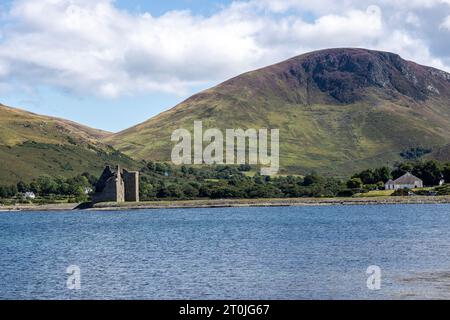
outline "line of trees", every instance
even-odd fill
[[[304,178],[292,176],[275,178],[271,178],[267,176],[261,176],[257,174],[252,177],[247,176],[237,169],[233,167],[221,166],[208,169],[185,168],[180,171],[173,171],[162,179],[156,175],[141,175],[141,199],[146,200],[151,200],[159,198],[179,198],[183,199],[202,198],[218,199],[221,198],[265,198],[315,196],[336,196],[339,190],[346,186],[340,180],[324,178],[314,174],[308,175]]]
[[[450,163],[445,164],[434,161],[419,161],[399,163],[392,168],[384,167],[364,170],[354,175],[347,181],[339,179],[321,176],[315,173],[311,173],[303,177],[299,176],[288,176],[270,177],[257,174],[252,176],[249,172],[256,168],[247,165],[235,166],[224,165],[206,166],[173,166],[167,163],[159,163],[148,161],[140,171],[140,196],[142,200],[208,198],[212,199],[227,198],[272,198],[295,197],[325,197],[348,196],[372,190],[384,189],[384,183],[391,179],[396,179],[405,173],[410,172],[423,180],[425,185],[432,186],[438,184],[441,179],[450,180]],[[17,197],[27,192],[32,192],[41,197],[56,195],[70,197],[76,197],[78,201],[87,200],[90,191],[94,192],[98,178],[88,173],[84,173],[68,179],[45,176],[40,177],[30,183],[21,182],[11,186],[0,186],[0,198],[8,198]]]
[[[386,167],[365,170],[353,176],[352,179],[359,179],[363,185],[373,185],[381,182],[385,183],[390,179],[396,179],[408,172],[423,180],[425,186],[437,186],[442,179],[450,183],[450,163],[442,163],[432,160],[428,161],[420,161],[397,163],[393,169]]]
[[[173,167],[167,164],[149,162],[146,167],[141,170],[141,200],[151,200],[163,198],[185,199],[200,198],[268,198],[291,197],[325,197],[348,196],[373,190],[383,190],[386,182],[390,179],[395,179],[408,172],[412,173],[423,180],[425,185],[430,186],[438,185],[441,180],[450,181],[450,163],[443,164],[436,161],[410,161],[412,162],[397,163],[394,168],[384,167],[365,170],[352,176],[347,182],[339,179],[321,176],[315,173],[311,173],[303,177],[298,176],[274,177],[261,176],[257,174],[251,177],[245,174],[252,169],[248,166],[229,166],[225,165],[196,167],[192,166]]]
[[[28,193],[33,193],[39,197],[46,197],[54,195],[70,197],[74,197],[78,201],[83,201],[88,200],[88,194],[94,190],[94,185],[98,178],[88,173],[84,173],[71,178],[61,178],[59,177],[55,178],[48,176],[41,176],[29,183],[20,181],[15,185],[0,186],[0,198],[12,198],[14,197],[19,198]]]

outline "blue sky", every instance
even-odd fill
[[[116,0],[115,2],[119,8],[122,8],[131,12],[140,12],[144,11],[152,13],[152,15],[159,16],[171,10],[189,10],[197,14],[205,15],[209,15],[214,13],[221,9],[224,6],[228,5],[231,1],[225,0],[218,0],[214,1],[210,0],[181,0],[159,1],[152,0],[148,1],[136,0]]]
[[[450,5],[450,0],[400,0],[391,2],[383,0],[314,0],[237,0],[233,1],[189,0],[159,1],[119,0],[2,0],[0,6],[0,103],[25,109],[33,112],[70,119],[93,127],[116,132],[142,122],[175,105],[193,94],[244,72],[265,66],[309,51],[333,47],[362,47],[394,52],[409,60],[450,71]]]

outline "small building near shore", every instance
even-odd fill
[[[30,191],[31,192],[26,192],[23,194],[23,198],[28,199],[34,200],[36,197],[35,193]]]
[[[115,170],[112,170],[108,165],[104,170],[99,180],[96,185],[96,191],[92,198],[93,203],[104,202],[139,202],[139,172],[132,171],[128,171],[117,166]]]
[[[391,190],[408,189],[423,188],[423,181],[415,176],[408,172],[404,175],[395,180],[389,180],[385,185],[385,190]]]

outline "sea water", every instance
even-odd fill
[[[116,211],[18,212],[0,213],[0,299],[381,299],[450,298],[450,205],[375,205],[371,206],[316,206],[294,207],[175,209]],[[370,266],[380,267],[380,288],[370,287]],[[75,274],[79,285],[78,289],[68,285]],[[71,273],[78,268],[79,274]]]

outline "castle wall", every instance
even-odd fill
[[[93,199],[94,202],[117,202],[122,198],[118,194],[117,182],[115,177],[113,177],[106,181],[104,189],[99,193],[94,194]]]
[[[139,172],[129,172],[125,170],[123,170],[123,174],[124,188],[125,193],[124,197],[125,201],[134,202],[139,202]]]
[[[124,185],[123,176],[121,172],[120,167],[118,167],[117,177],[116,182],[116,202],[125,202],[125,194]]]
[[[127,201],[134,202],[139,202],[139,172],[129,172],[117,165],[116,172],[113,172],[108,165],[105,169],[97,185],[101,187],[98,192],[93,195],[92,199],[94,203],[103,202],[123,202]]]

